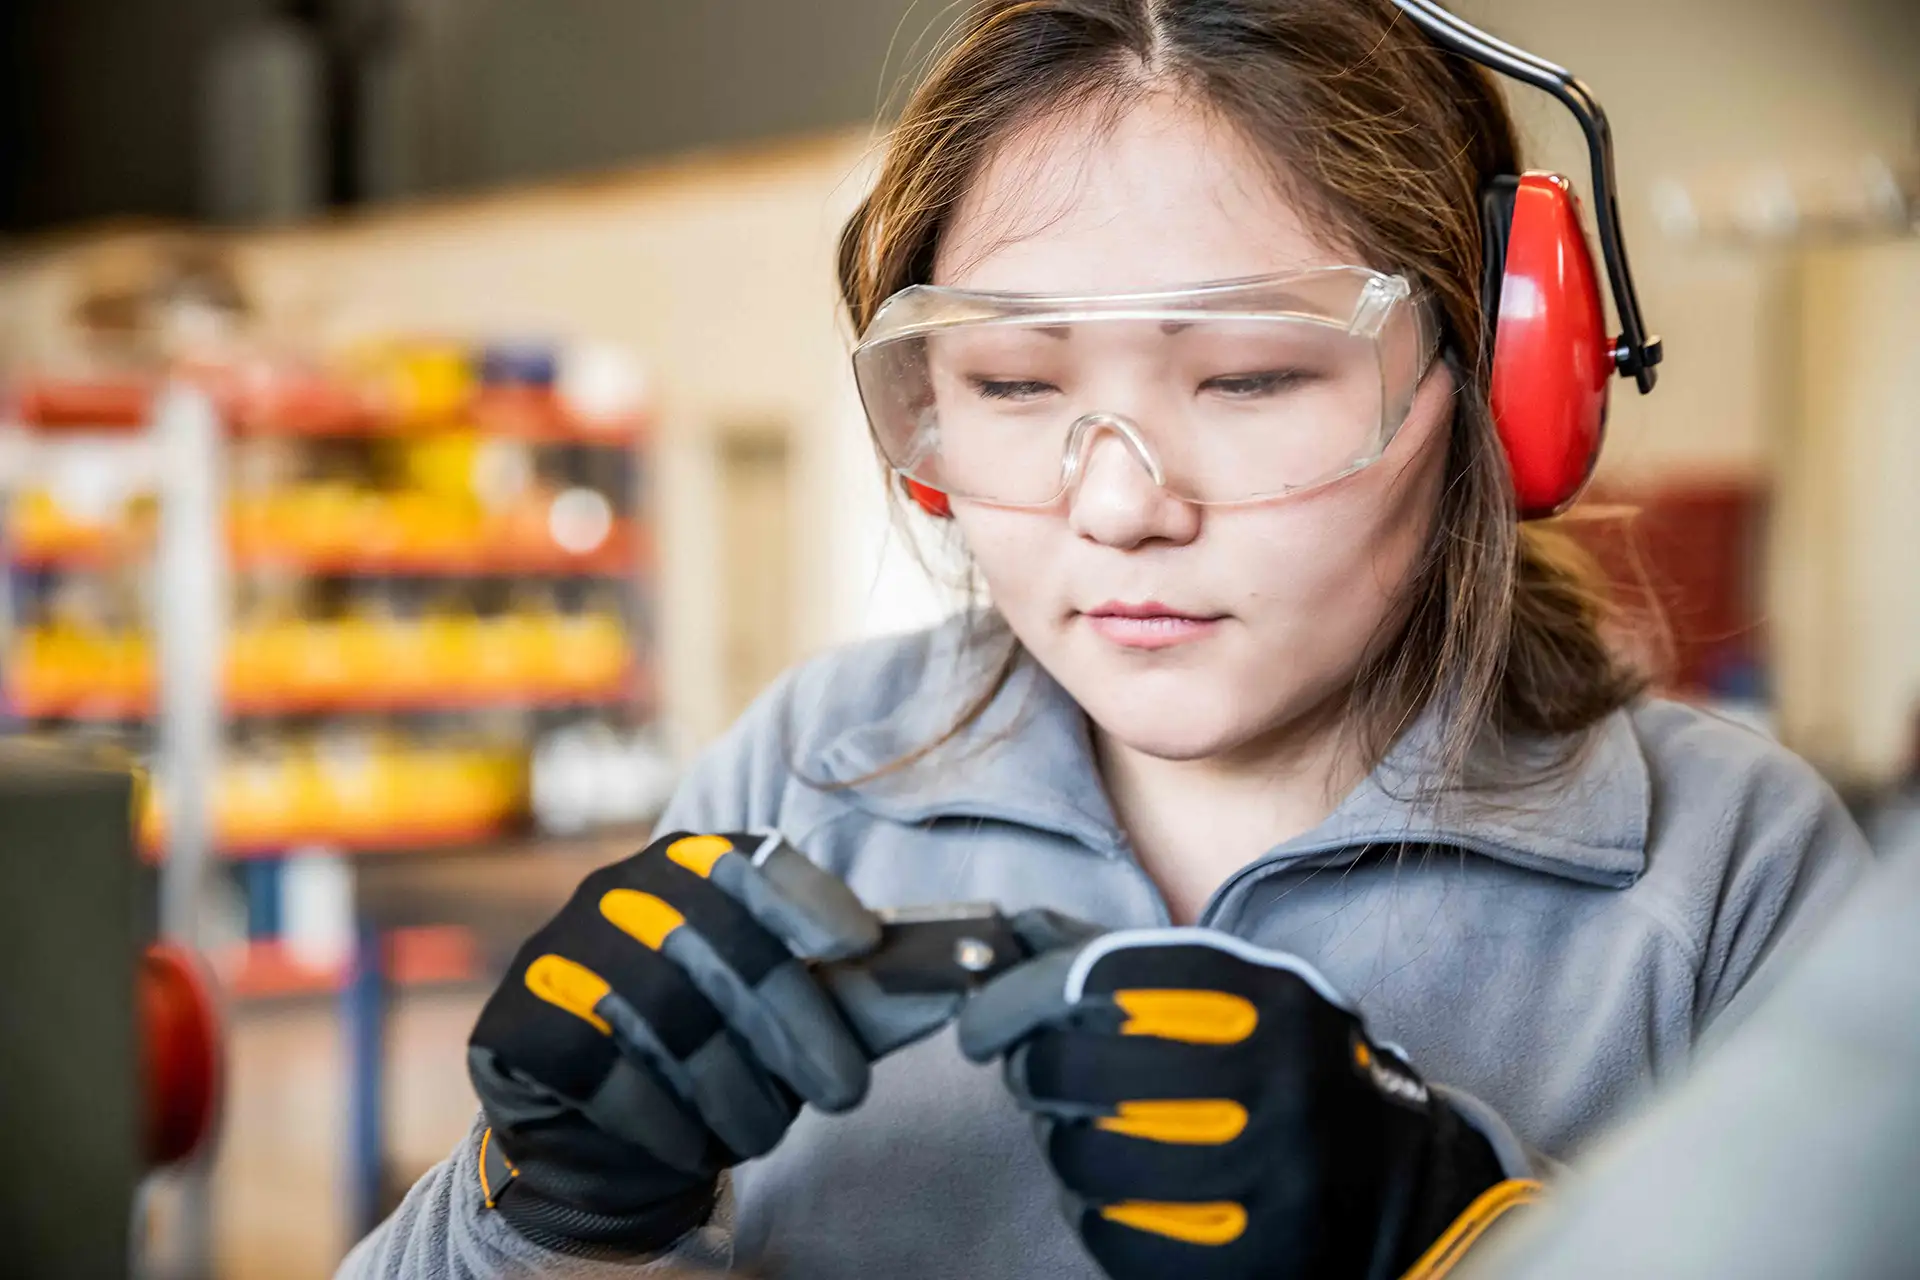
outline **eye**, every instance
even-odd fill
[[[1221,375],[1209,379],[1201,384],[1201,390],[1214,392],[1227,397],[1249,399],[1274,394],[1297,387],[1313,380],[1314,374],[1298,369],[1275,369],[1257,372]]]
[[[1036,399],[1059,390],[1053,384],[1033,379],[993,379],[973,377],[969,380],[976,391],[982,398],[998,400],[1021,401]]]

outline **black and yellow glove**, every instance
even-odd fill
[[[630,1256],[660,1250],[702,1223],[711,1212],[720,1170],[773,1148],[805,1102],[833,1112],[856,1106],[868,1089],[870,1057],[943,1024],[959,1001],[929,1000],[913,1009],[923,1025],[890,1027],[889,1043],[872,1049],[855,1034],[802,960],[858,956],[879,944],[882,925],[845,886],[775,836],[672,835],[587,877],[564,908],[524,945],[483,1011],[469,1041],[468,1069],[489,1124],[476,1172],[482,1194],[522,1235],[549,1248],[585,1256]]]
[[[1297,1280],[1368,1280],[1441,1275],[1485,1224],[1538,1189],[1532,1182],[1510,1179],[1492,1145],[1394,1051],[1370,1040],[1360,1018],[1315,969],[1296,957],[1260,949],[1209,929],[1159,929],[1111,933],[1027,963],[986,986],[959,1016],[960,1047],[976,1062],[1004,1056],[1007,1082],[1020,1106],[1036,1115],[1044,1154],[1064,1189],[1067,1215],[1093,1257],[1113,1280],[1173,1276],[1194,1280],[1285,1276]]]

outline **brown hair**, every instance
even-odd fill
[[[1274,174],[1309,220],[1355,247],[1367,265],[1406,273],[1431,291],[1443,327],[1445,353],[1460,382],[1439,511],[1431,539],[1407,586],[1409,601],[1398,635],[1374,646],[1350,688],[1346,718],[1372,765],[1416,714],[1444,697],[1441,785],[1466,783],[1473,747],[1484,731],[1576,734],[1627,701],[1642,685],[1602,641],[1604,607],[1593,565],[1563,531],[1518,521],[1485,393],[1479,193],[1490,176],[1519,171],[1514,128],[1492,79],[1478,67],[1438,49],[1387,0],[981,0],[966,12],[892,129],[878,181],[841,232],[838,267],[842,295],[857,331],[897,289],[928,281],[941,235],[976,174],[1010,131],[1036,118],[1089,105],[1117,111],[1146,91],[1171,90],[1219,115],[1276,162]],[[979,715],[994,689],[966,709],[953,734]]]

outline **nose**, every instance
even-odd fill
[[[1156,540],[1177,543],[1189,542],[1199,533],[1199,506],[1176,497],[1166,488],[1161,468],[1146,440],[1132,422],[1116,415],[1089,415],[1076,422],[1069,438],[1068,516],[1070,528],[1081,537],[1123,550]]]

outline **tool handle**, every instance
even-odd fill
[[[877,949],[855,959],[815,964],[812,972],[835,999],[855,1033],[875,1059],[938,1030],[957,1013],[967,996],[987,981],[1031,956],[1028,948],[1006,918],[991,904],[945,904],[882,911],[882,942]]]

